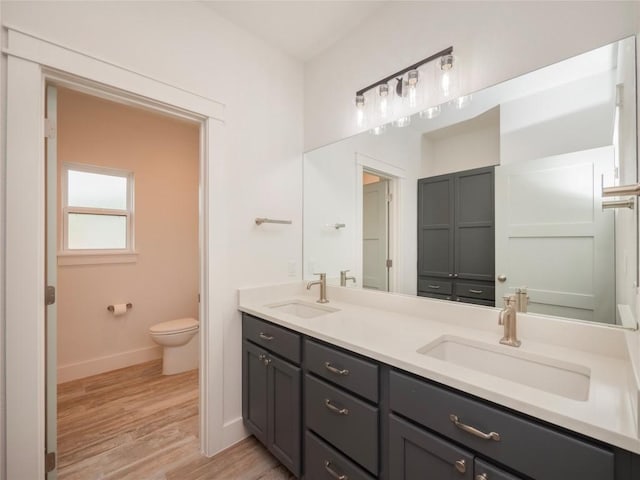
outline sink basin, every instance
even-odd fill
[[[335,312],[339,311],[338,309],[323,305],[304,302],[303,301],[293,300],[295,301],[290,301],[267,305],[269,308],[304,319],[313,318]]]
[[[496,345],[475,341],[460,337],[450,336],[444,336],[431,343],[420,348],[417,352],[431,357],[480,372],[498,377],[578,401],[586,401],[589,395],[590,375],[590,370],[586,367],[521,351],[512,347],[499,345],[496,339]]]

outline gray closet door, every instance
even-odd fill
[[[418,183],[418,275],[425,276],[451,277],[454,270],[454,210],[453,206],[454,198],[454,177],[449,175],[421,179]]]
[[[454,233],[455,243],[454,268],[458,278],[465,279],[493,281],[495,267],[494,212],[494,167],[490,167],[462,172],[455,174],[455,224]]]

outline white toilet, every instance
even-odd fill
[[[155,342],[163,347],[163,368],[162,373],[165,375],[171,375],[198,368],[199,360],[199,345],[198,338],[193,338],[199,332],[199,321],[193,318],[182,318],[156,324],[150,327],[149,332],[152,338]]]

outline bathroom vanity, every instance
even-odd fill
[[[329,287],[329,306],[315,304],[315,296],[294,284],[240,291],[240,309],[243,313],[243,414],[245,425],[296,476],[309,479],[421,479],[427,471],[435,479],[630,480],[640,478],[640,440],[638,436],[638,360],[627,357],[626,335],[636,334],[615,329],[520,314],[521,348],[498,345],[502,330],[497,324],[497,310],[374,292]]]

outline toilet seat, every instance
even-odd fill
[[[149,332],[155,335],[167,335],[187,332],[199,329],[199,321],[193,318],[182,318],[163,322],[156,324],[150,327]]]

